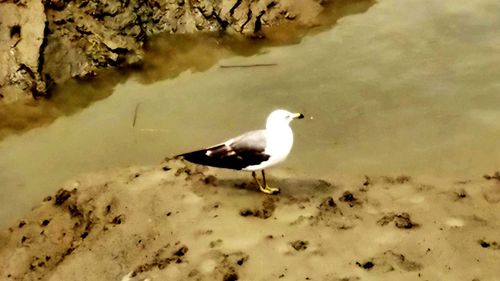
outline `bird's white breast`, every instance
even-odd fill
[[[276,130],[267,130],[266,134],[268,135],[267,139],[267,143],[265,153],[271,156],[271,161],[281,162],[287,157],[291,150],[293,143],[293,134],[291,128],[287,126]]]
[[[267,129],[266,132],[266,147],[264,153],[270,155],[270,158],[266,161],[258,165],[249,166],[243,170],[251,171],[264,169],[277,164],[285,160],[290,152],[293,145],[293,132],[289,126],[284,126],[279,128]]]

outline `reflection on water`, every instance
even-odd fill
[[[98,73],[98,77],[88,80],[72,80],[56,87],[52,90],[50,100],[30,100],[10,106],[0,106],[0,140],[12,134],[25,132],[30,129],[50,124],[57,118],[64,115],[71,115],[97,101],[107,97],[112,94],[115,86],[133,75],[142,83],[148,84],[159,80],[175,78],[180,74],[188,70],[194,72],[207,70],[223,58],[235,55],[244,56],[250,56],[260,53],[262,48],[298,44],[305,35],[327,30],[341,18],[348,15],[364,12],[374,4],[374,0],[337,0],[325,5],[325,9],[315,23],[316,27],[302,26],[293,23],[288,23],[270,27],[263,27],[262,33],[266,39],[251,39],[220,34],[170,35],[162,35],[151,39],[145,47],[147,51],[146,56],[142,65],[120,70],[103,70]]]
[[[238,51],[237,44],[221,44],[221,38],[209,38],[202,42],[186,37],[177,52],[161,52],[161,45],[172,46],[172,38],[161,38],[149,46],[151,57],[143,70],[128,77],[114,88],[114,94],[68,117],[59,118],[49,126],[32,130],[22,135],[8,137],[0,143],[0,178],[5,187],[0,190],[1,205],[0,222],[16,215],[46,194],[54,191],[58,184],[81,173],[110,167],[158,163],[164,157],[215,143],[247,130],[262,127],[267,114],[277,107],[303,112],[314,118],[295,123],[296,144],[288,161],[269,173],[276,175],[297,172],[319,177],[372,174],[408,174],[416,176],[447,176],[464,179],[492,172],[500,166],[500,152],[497,148],[500,135],[500,82],[500,33],[500,2],[493,0],[480,0],[473,3],[430,0],[382,0],[365,13],[343,18],[335,28],[306,37],[298,44],[273,48],[262,46],[248,53]],[[272,64],[264,67],[234,68],[221,68],[222,65],[245,65],[250,64]],[[110,91],[105,85],[90,83],[85,91],[92,89]],[[80,84],[76,88],[68,86],[65,91],[81,91]]]

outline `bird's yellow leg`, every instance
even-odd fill
[[[258,179],[257,179],[255,171],[252,171],[252,175],[255,181],[258,185],[261,190],[263,189],[262,185]]]
[[[270,194],[276,194],[280,192],[280,189],[278,188],[273,188],[268,185],[267,185],[266,181],[265,174],[264,170],[261,171],[263,179],[263,183],[264,187],[261,186],[263,185],[258,185],[260,186],[260,190],[265,193]]]
[[[268,194],[276,194],[280,192],[281,191],[277,188],[273,188],[268,186],[265,179],[265,175],[263,170],[262,169],[263,180],[263,184],[258,180],[256,175],[255,171],[252,171],[252,175],[255,181],[258,185],[261,192]]]

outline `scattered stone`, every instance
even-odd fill
[[[82,217],[83,215],[82,213],[76,204],[68,204],[68,210],[70,214],[71,217]]]
[[[359,205],[363,204],[354,196],[354,194],[349,191],[345,191],[339,199],[342,202],[349,203],[347,204],[351,207],[357,206],[355,205]]]
[[[203,178],[203,182],[208,185],[217,186],[218,184],[217,185],[218,180],[215,176],[211,175],[209,175]]]
[[[394,221],[394,223],[397,228],[405,229],[409,229],[420,226],[416,223],[412,222],[409,214],[404,212],[399,214],[391,213],[387,214],[377,221],[377,224],[384,226],[388,224],[393,221]]]
[[[20,221],[18,225],[19,228],[21,228],[26,225],[26,222],[24,221]]]
[[[496,171],[493,175],[487,175],[487,174],[483,176],[486,180],[493,180],[500,181],[500,171]]]
[[[109,214],[111,211],[111,204],[108,204],[105,209],[105,214]]]
[[[394,222],[396,227],[399,228],[411,229],[417,225],[411,221],[410,216],[408,213],[402,213],[397,215],[396,214]]]
[[[182,167],[178,169],[177,168],[177,172],[176,170],[175,176],[179,176],[184,173],[189,176],[190,174],[191,176],[192,172],[190,168],[186,167]]]
[[[397,177],[396,180],[397,183],[402,184],[409,182],[411,179],[411,177],[405,175],[401,175]]]
[[[187,254],[188,248],[185,246],[184,246],[180,248],[174,253],[175,256],[179,256],[180,257],[185,255],[186,252]]]
[[[326,211],[333,210],[335,210],[337,207],[337,205],[334,200],[331,196],[329,196],[322,201],[318,207],[318,209]]]
[[[371,178],[365,175],[364,178],[365,178],[363,182],[363,186],[367,187],[368,186],[372,184],[372,182]]]
[[[110,222],[113,224],[118,225],[116,224],[121,224],[123,221],[123,215],[119,215],[115,217],[114,217],[112,221]]]
[[[162,257],[164,251],[169,245],[159,249],[153,257],[151,261],[143,264],[139,266],[134,270],[132,272],[130,276],[134,277],[141,273],[150,271],[154,268],[157,268],[161,270],[165,269],[169,264],[174,263],[178,264],[183,262],[183,258],[188,249],[186,246],[183,246],[173,253],[168,257]]]
[[[290,245],[297,251],[301,251],[306,250],[310,242],[301,240],[297,240],[295,241],[290,242]]]
[[[454,193],[456,197],[456,200],[460,200],[466,198],[468,196],[467,192],[463,189],[459,190],[454,192]]]
[[[238,275],[236,273],[232,272],[233,273],[229,273],[224,276],[223,280],[226,281],[235,281],[239,279]]]
[[[383,178],[386,183],[395,184],[403,184],[409,182],[411,179],[411,177],[405,175],[401,175],[395,178],[387,176],[383,177]]]
[[[422,265],[416,262],[409,260],[405,257],[405,255],[393,252],[394,251],[389,250],[384,253],[384,257],[385,256],[389,257],[392,262],[402,269],[406,271],[417,271],[422,269],[423,267]]]
[[[272,216],[276,207],[275,204],[274,199],[270,197],[267,197],[262,203],[262,209],[244,209],[240,210],[240,215],[244,217],[248,217],[251,216],[266,219]]]
[[[495,241],[491,242],[488,242],[482,239],[481,239],[477,242],[482,246],[480,247],[486,248],[490,248],[494,250],[500,250],[500,244]]]
[[[71,192],[63,189],[59,189],[55,196],[55,200],[54,204],[58,206],[63,204],[65,201],[71,197]]]
[[[490,247],[491,244],[483,240],[480,240],[479,242],[482,247],[485,248],[486,248]]]
[[[372,261],[367,261],[369,262],[366,262],[362,264],[358,262],[356,262],[356,266],[357,265],[362,268],[368,270],[372,269],[375,265]]]
[[[241,266],[248,260],[248,256],[245,256],[237,260],[237,265]]]
[[[221,245],[223,243],[222,239],[218,239],[214,241],[211,241],[209,244],[210,249],[211,248],[214,248]]]
[[[323,193],[327,192],[331,189],[332,185],[333,184],[327,181],[322,179],[318,179],[314,185],[314,189],[319,193]]]

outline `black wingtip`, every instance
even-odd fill
[[[300,113],[300,115],[296,118],[300,119],[303,119],[305,117],[304,114]]]

